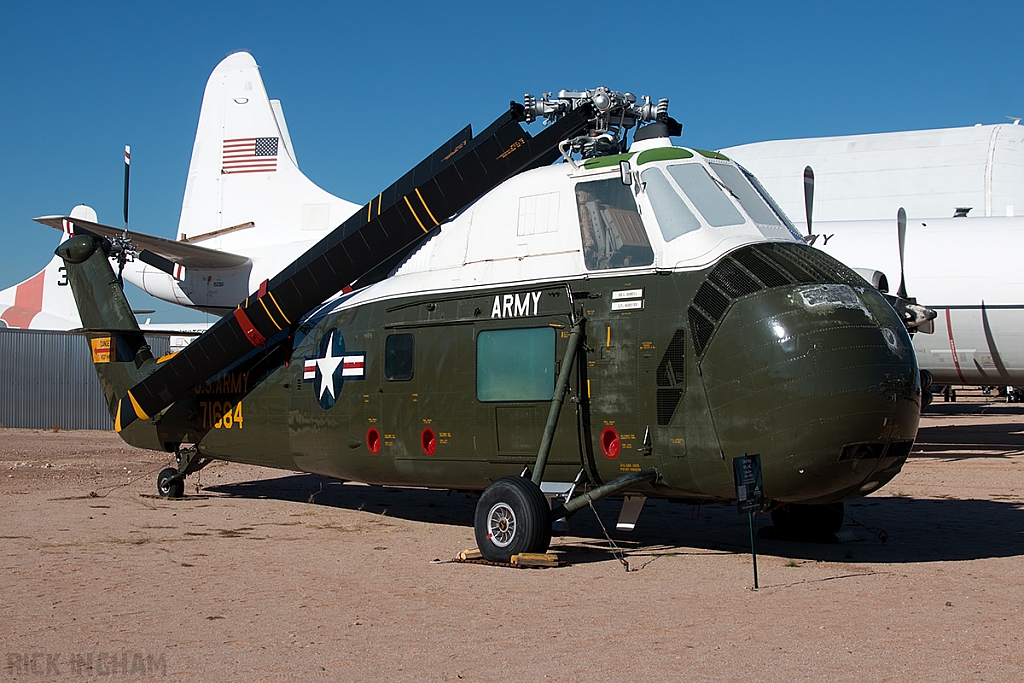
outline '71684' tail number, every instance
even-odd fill
[[[243,424],[242,402],[233,404],[229,401],[199,401],[201,414],[202,428],[227,429],[237,428],[242,430]]]

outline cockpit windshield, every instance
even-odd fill
[[[728,187],[755,223],[772,226],[782,227],[782,223],[780,219],[771,209],[760,195],[743,174],[738,167],[728,163],[717,163],[712,162],[711,167],[723,184]]]
[[[647,196],[650,202],[664,239],[668,242],[684,234],[701,229],[701,223],[686,204],[661,170],[657,168],[649,168],[641,173],[641,179]]]
[[[576,194],[586,267],[591,270],[609,269],[651,265],[654,261],[654,255],[630,188],[622,183],[619,177],[580,183],[576,186]]]
[[[691,163],[667,166],[667,171],[707,222],[714,227],[723,227],[743,224],[746,220],[716,181],[708,172],[702,164]]]

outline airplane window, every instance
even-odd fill
[[[412,379],[414,372],[414,334],[392,334],[385,339],[385,378],[390,381],[407,381]]]
[[[598,270],[650,265],[655,261],[653,252],[629,186],[623,185],[620,177],[582,183],[576,185],[576,193],[585,261],[588,270]]]
[[[555,330],[550,327],[539,328],[507,329],[480,332],[477,338],[477,398],[481,401],[550,401],[554,394],[555,343]]]
[[[781,226],[780,220],[756,190],[747,180],[736,166],[730,164],[716,163],[710,163],[712,169],[721,180],[734,194],[755,223],[773,226]]]
[[[670,241],[684,234],[701,229],[701,224],[670,183],[665,175],[659,170],[655,168],[644,170],[640,177],[644,184],[656,218],[664,239]]]
[[[708,223],[715,227],[721,227],[741,224],[746,221],[702,164],[693,163],[668,166],[668,172]]]

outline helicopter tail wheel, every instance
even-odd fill
[[[543,553],[547,551],[551,536],[550,508],[539,487],[528,478],[511,476],[496,480],[484,490],[476,506],[475,519],[475,534],[478,547],[485,559],[495,562],[509,562],[512,556],[522,553]]]
[[[179,476],[179,471],[174,468],[168,468],[161,471],[157,479],[157,486],[158,492],[161,497],[174,498],[179,498],[183,496],[184,490],[184,479]]]

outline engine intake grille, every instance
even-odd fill
[[[762,243],[744,247],[723,258],[698,289],[688,310],[688,318],[695,351],[699,358],[703,354],[716,328],[734,300],[765,289],[803,284],[847,284],[859,286],[871,286],[852,270],[826,254],[806,245],[794,243]]]

